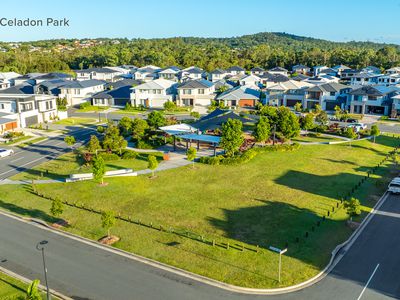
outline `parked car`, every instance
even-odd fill
[[[396,194],[400,193],[400,177],[397,177],[393,179],[390,183],[388,187],[388,191],[392,193]]]
[[[357,123],[357,119],[349,118],[349,120],[348,118],[346,122],[349,123]]]
[[[360,132],[359,131],[367,129],[367,125],[366,125],[362,123],[353,123],[355,124],[347,125],[347,127],[353,128],[356,133]]]
[[[11,149],[0,149],[0,158],[10,156],[15,153],[14,152],[12,149]]]

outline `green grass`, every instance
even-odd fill
[[[42,180],[51,179],[62,179],[67,177],[71,174],[80,173],[92,173],[92,167],[83,165],[83,161],[77,157],[77,155],[73,153],[67,153],[53,160],[43,163],[36,167],[17,174],[10,178],[13,180],[29,180],[44,179]],[[122,159],[113,161],[106,161],[106,171],[130,168],[134,170],[134,171],[146,169],[148,164],[147,159],[148,153],[138,153],[137,159],[127,160]],[[161,159],[163,153],[157,152],[155,153],[150,153]]]
[[[136,109],[128,110],[123,109],[120,109],[110,112],[110,114],[127,114],[134,115],[144,113],[147,111],[145,110]]]
[[[82,108],[79,109],[75,112],[94,112],[103,111],[109,109],[108,105],[107,107],[95,106],[89,105],[91,106],[89,106]]]
[[[19,281],[2,273],[0,273],[0,299],[5,300],[21,300],[25,299],[25,293],[27,286],[26,284]]]
[[[320,135],[322,136],[318,136],[310,135],[312,136],[302,135],[291,140],[294,142],[326,142],[339,141],[343,141],[343,139],[336,138],[327,136]]]
[[[335,246],[347,239],[351,232],[345,225],[346,214],[342,208],[317,227],[317,222],[336,204],[339,197],[350,189],[398,143],[397,139],[381,136],[375,144],[367,140],[353,142],[352,148],[345,144],[333,145],[311,145],[292,152],[279,152],[261,153],[248,163],[234,166],[216,166],[196,164],[196,169],[184,167],[157,173],[157,177],[153,179],[143,176],[131,178],[106,178],[108,185],[101,187],[93,181],[42,185],[35,185],[39,192],[69,201],[104,210],[112,210],[154,226],[162,224],[164,228],[184,229],[196,233],[196,237],[203,236],[208,243],[162,231],[119,221],[111,231],[122,238],[115,246],[168,264],[235,285],[263,288],[293,285],[314,276],[326,265]],[[0,207],[20,214],[41,218],[49,222],[56,220],[49,215],[50,201],[31,194],[29,185],[11,186],[2,185],[0,189]],[[101,227],[100,216],[76,208],[68,207],[62,216],[72,224],[66,230],[93,239],[98,239],[106,234]],[[353,195],[360,199],[366,212],[371,208],[383,192],[390,177],[398,173],[387,162]],[[288,243],[288,252],[283,256],[282,283],[277,282],[277,254],[266,249],[270,246],[283,247]],[[249,250],[241,251],[242,245],[253,250],[259,245],[260,253]],[[230,242],[230,250],[226,249],[226,242]],[[211,246],[213,238],[218,246]],[[309,232],[309,237],[305,239],[305,232]]]
[[[8,145],[12,145],[28,139],[32,138],[32,136],[24,135],[26,136],[23,136],[15,138],[11,141],[9,141],[5,143],[0,143],[1,144]]]
[[[33,139],[25,142],[18,145],[17,146],[17,147],[21,147],[22,148],[39,142],[43,141],[47,139],[47,137],[40,137]]]
[[[99,120],[92,118],[83,118],[75,117],[72,117],[64,119],[54,122],[53,124],[64,125],[78,125],[93,124],[97,122]]]

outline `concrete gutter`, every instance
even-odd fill
[[[206,284],[219,288],[233,292],[245,294],[268,295],[278,295],[297,291],[315,284],[325,278],[340,261],[348,250],[353,244],[368,224],[376,212],[381,206],[387,198],[388,194],[386,191],[385,194],[381,197],[372,210],[364,219],[361,224],[345,242],[339,245],[332,251],[332,255],[330,260],[326,267],[317,275],[304,282],[289,287],[270,289],[263,289],[249,288],[232,285],[209,278],[175,267],[138,255],[119,249],[114,248],[80,236],[51,227],[45,222],[39,219],[27,218],[23,218],[14,214],[0,210],[0,213],[23,222],[38,226],[46,230],[51,231],[56,234],[84,243],[91,246],[99,248],[112,253],[126,257],[165,271],[169,272]],[[60,299],[70,299],[65,297]]]

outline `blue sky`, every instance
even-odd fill
[[[59,38],[81,38],[110,37],[145,38],[183,36],[226,37],[268,31],[275,31],[338,41],[365,40],[400,44],[400,0],[263,0],[105,0],[66,0],[62,1],[48,0],[16,0],[1,3],[0,18],[69,18],[71,26],[64,28],[41,27],[37,28],[0,27],[0,41],[20,41]]]

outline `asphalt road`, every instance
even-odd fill
[[[5,158],[0,158],[0,181],[27,169],[29,169],[43,162],[53,159],[62,154],[71,150],[65,143],[64,140],[65,135],[61,135],[59,136],[50,138],[41,142],[30,145],[22,148],[16,147],[7,147],[12,149],[15,151],[13,155]],[[76,146],[89,139],[91,134],[96,134],[95,129],[85,128],[72,128],[68,135],[73,135],[77,142]]]
[[[234,293],[198,282],[152,266],[49,231],[38,225],[28,224],[0,214],[0,266],[31,279],[38,278],[43,282],[41,254],[35,248],[36,243],[44,239],[49,241],[46,251],[47,264],[50,287],[75,299],[107,299],[170,300],[189,299],[194,300],[249,299],[334,299],[346,300],[355,299],[387,299],[400,298],[400,235],[398,234],[400,226],[400,196],[389,196],[356,241],[329,275],[315,285],[300,291],[288,294],[272,296],[249,295]]]

